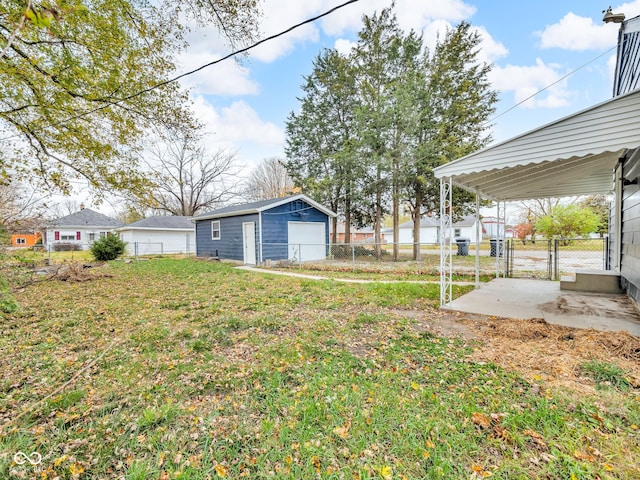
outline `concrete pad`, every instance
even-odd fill
[[[578,328],[591,328],[604,331],[626,331],[636,336],[640,336],[640,313],[632,302],[624,295],[586,293],[561,291],[559,282],[540,280],[499,278],[482,285],[477,289],[453,301],[451,305],[443,308],[460,312],[502,317],[523,319],[542,318],[548,323]]]

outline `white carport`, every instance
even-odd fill
[[[621,181],[614,181],[620,160],[630,154],[639,155],[640,135],[640,89],[609,100],[526,133],[436,168],[433,173],[441,180],[441,227],[443,232],[450,227],[451,191],[453,184],[475,193],[478,199],[482,197],[497,201],[499,222],[506,201],[615,192],[619,197]],[[451,245],[442,244],[441,249],[441,306],[451,302],[451,284],[452,268]],[[476,283],[478,278],[479,265],[476,261]],[[616,211],[616,222],[621,220]],[[476,258],[480,247],[476,245]],[[615,239],[619,249],[620,239]]]

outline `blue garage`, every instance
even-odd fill
[[[286,197],[226,207],[197,216],[193,218],[196,228],[196,255],[204,257],[214,257],[241,261],[246,264],[259,264],[267,260],[280,260],[305,261],[325,259],[328,251],[329,235],[329,218],[337,215],[305,195],[300,194]]]

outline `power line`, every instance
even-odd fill
[[[531,99],[541,93],[572,75],[581,69],[592,63],[607,54],[614,50],[618,46],[614,46],[580,66],[569,72],[557,80],[548,85],[514,105],[509,108],[503,112],[488,120],[484,123],[490,123],[497,119]]]
[[[246,47],[234,51],[225,56],[167,80],[163,81],[113,102],[70,117],[50,125],[48,127],[55,127],[68,122],[81,118],[99,111],[121,103],[169,84],[174,83],[183,78],[226,60],[246,52],[260,45],[283,36],[300,27],[318,20],[333,13],[338,10],[348,5],[358,2],[360,0],[349,0],[328,10],[314,17],[307,19],[280,32],[260,40]],[[19,133],[5,138],[0,138],[0,141],[6,141],[11,139],[20,137]]]

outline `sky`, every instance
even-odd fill
[[[422,32],[427,45],[432,47],[446,29],[466,20],[483,38],[479,53],[481,59],[494,65],[489,78],[493,88],[500,92],[496,112],[490,126],[493,141],[502,141],[606,100],[612,96],[615,50],[619,25],[602,23],[603,12],[610,4],[588,0],[522,0],[509,2],[492,0],[395,0],[395,10],[401,29]],[[182,79],[182,85],[189,89],[196,115],[205,124],[208,134],[203,141],[209,150],[228,149],[235,151],[245,175],[263,159],[274,156],[284,158],[285,124],[288,115],[298,110],[304,76],[311,73],[313,60],[324,48],[335,48],[345,53],[351,48],[362,25],[362,15],[371,15],[391,5],[392,0],[359,0],[322,19],[254,49],[239,62],[227,60]],[[342,4],[345,0],[263,0],[262,5],[263,15],[260,21],[261,38],[280,32],[295,24]],[[189,48],[178,60],[178,73],[190,70],[228,54],[231,50],[216,30],[198,29],[188,34]],[[640,15],[640,0],[612,5],[614,13],[624,13],[627,19]],[[543,89],[542,93],[511,110],[514,105]]]

